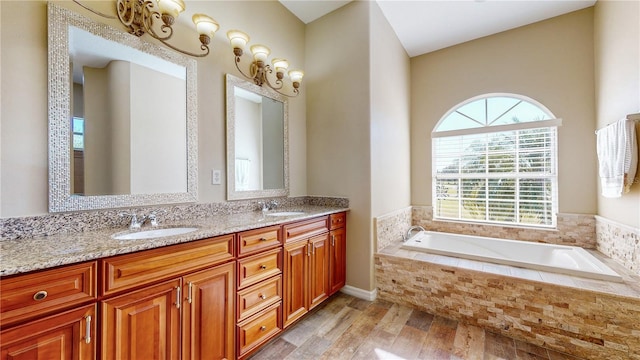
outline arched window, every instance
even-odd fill
[[[531,99],[515,94],[489,94],[470,99],[451,109],[438,123],[432,133],[433,156],[432,160],[433,212],[435,219],[444,219],[488,223],[550,227],[555,227],[557,208],[557,127],[562,123],[547,108]]]

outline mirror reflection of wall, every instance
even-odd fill
[[[72,195],[114,195],[185,192],[187,188],[187,168],[186,87],[184,67],[174,66],[174,70],[164,70],[164,65],[155,69],[117,58],[127,58],[116,51],[106,53],[89,45],[86,41],[108,42],[107,48],[118,45],[75,28],[72,37],[73,105],[72,135],[73,153],[71,168]]]
[[[284,187],[284,134],[284,124],[282,120],[284,117],[284,108],[281,102],[268,98],[263,98],[263,116],[262,120],[263,126],[263,155],[264,163],[270,166],[263,166],[263,189],[277,189]]]
[[[284,187],[284,108],[283,103],[245,90],[235,86],[235,185],[236,191],[246,191],[272,189],[280,189]]]

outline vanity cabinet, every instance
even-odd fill
[[[58,312],[79,305],[97,301],[96,283],[97,279],[97,261],[91,262],[76,264],[2,279],[0,283],[0,298],[1,302],[0,315],[0,323],[3,329],[8,326]]]
[[[95,338],[96,330],[96,282],[97,262],[93,261],[3,279],[0,283],[0,296],[1,300],[0,319],[1,359],[94,359],[96,352]]]
[[[180,297],[181,279],[174,279],[165,282],[103,301],[101,305],[102,311],[102,359],[145,359],[149,358],[168,359],[179,359],[180,323],[180,310],[178,306]]]
[[[282,239],[280,226],[273,226],[237,233],[238,243],[238,257],[237,264],[238,270],[236,300],[237,306],[237,351],[239,360],[245,358],[258,350],[260,346],[279,334],[283,329],[282,320]]]
[[[1,343],[0,352],[0,359],[4,360],[29,359],[68,360],[83,360],[96,359],[96,349],[94,336],[96,332],[96,303],[67,311],[3,330],[0,334]]]
[[[328,216],[284,225],[283,230],[285,237],[283,270],[284,274],[284,299],[283,320],[285,328],[294,322],[323,301],[329,296],[329,250]]]
[[[193,359],[244,359],[345,285],[346,239],[346,213],[339,213],[320,217],[132,253],[20,275],[2,278],[0,282],[0,342],[1,360],[8,359]]]
[[[346,283],[346,213],[344,212],[330,215],[330,231],[329,235],[330,239],[329,264],[329,292],[331,296],[342,288]]]
[[[104,259],[100,261],[105,277],[101,292],[106,295],[101,302],[102,359],[181,359],[233,359],[235,355],[234,336],[235,314],[234,309],[235,271],[233,235],[208,239]]]

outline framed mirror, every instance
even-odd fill
[[[197,201],[197,86],[196,61],[158,45],[146,42],[135,36],[94,21],[63,7],[48,3],[49,90],[49,212],[71,211],[191,202]]]
[[[227,73],[226,80],[227,132],[227,199],[231,200],[286,196],[289,194],[288,144],[288,103],[286,98],[270,89],[261,87]]]

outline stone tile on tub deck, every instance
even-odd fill
[[[502,335],[551,349],[548,355],[561,360],[564,352],[587,359],[629,359],[640,360],[640,323],[640,296],[628,296],[633,291],[633,283],[617,284],[611,283],[609,288],[601,286],[604,282],[563,275],[541,273],[541,279],[531,279],[531,273],[517,271],[515,267],[510,267],[511,276],[483,272],[461,267],[450,266],[428,261],[434,258],[406,258],[387,254],[375,254],[375,269],[379,298],[400,303],[437,315],[455,319],[473,326],[479,326]],[[519,355],[533,357],[537,356],[521,349]],[[553,283],[560,280],[563,285]]]
[[[539,271],[517,267],[512,267],[511,270],[511,275],[521,278],[536,281],[542,281],[542,276],[541,276]]]
[[[560,285],[576,287],[576,283],[573,281],[573,277],[568,275],[554,273],[543,271],[539,271],[540,274],[544,282],[546,282]]]

